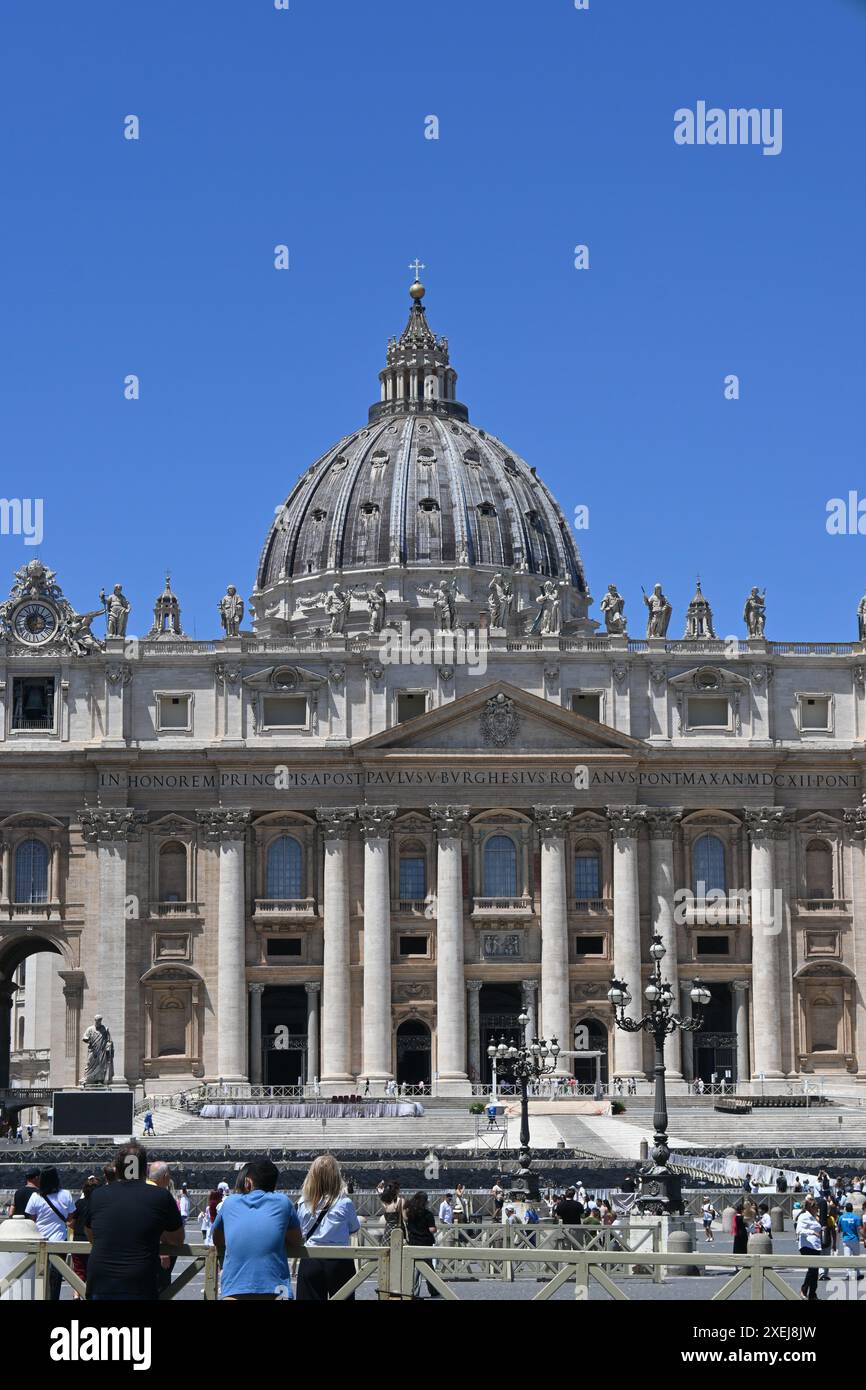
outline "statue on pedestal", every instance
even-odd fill
[[[600,604],[600,610],[604,616],[607,635],[620,636],[626,636],[627,621],[624,615],[624,599],[619,593],[615,584],[611,583]]]
[[[456,582],[453,578],[440,580],[435,587],[427,586],[419,587],[417,593],[433,599],[434,625],[437,631],[454,631],[456,627],[456,604],[455,600]]]
[[[536,599],[538,611],[528,630],[532,634],[536,634],[544,636],[557,635],[561,632],[562,622],[562,610],[560,590],[565,587],[564,582],[550,580],[545,581],[541,592]]]
[[[96,1014],[93,1025],[87,1028],[82,1040],[87,1044],[88,1052],[85,1066],[84,1085],[107,1085],[112,1082],[114,1071],[114,1049],[109,1030],[103,1021],[102,1014]]]
[[[513,587],[508,579],[499,571],[489,583],[487,603],[491,628],[507,630],[514,601]]]
[[[244,604],[234,585],[228,585],[226,593],[219,602],[218,609],[222,626],[226,637],[235,638],[239,636],[241,623],[244,613]]]
[[[745,604],[743,617],[747,627],[747,632],[750,639],[763,639],[765,628],[765,590],[761,593],[755,585],[751,590]]]
[[[645,590],[642,590],[644,602],[648,609],[648,617],[646,634],[647,638],[664,638],[667,634],[668,627],[672,611],[672,607],[663,592],[661,584],[657,583],[654,587],[651,595],[647,595]]]
[[[859,639],[862,642],[866,641],[866,594],[864,594],[859,603],[857,612]]]
[[[124,595],[120,584],[116,584],[108,597],[103,589],[100,593],[100,600],[105,607],[106,619],[106,637],[111,638],[122,638],[126,636],[127,624],[131,606],[129,602]]]

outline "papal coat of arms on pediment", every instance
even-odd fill
[[[481,732],[484,743],[498,747],[506,746],[514,740],[519,730],[519,716],[512,699],[500,693],[488,699],[481,717]]]

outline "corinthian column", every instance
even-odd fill
[[[862,925],[866,920],[866,804],[843,812],[848,832],[851,859],[852,913],[853,922],[860,925],[853,931],[853,962],[856,979],[855,994],[855,1041],[857,1072],[858,1079],[866,1076],[866,989],[866,934]],[[791,987],[786,980],[786,987]]]
[[[745,817],[751,842],[752,1007],[754,1030],[752,1072],[754,1077],[779,1078],[783,1075],[781,1067],[779,937],[782,925],[778,913],[774,911],[774,841],[784,830],[786,813],[783,807],[746,808]]]
[[[218,960],[217,1003],[218,1070],[222,1080],[243,1081],[247,1079],[245,917],[246,905],[245,882],[245,840],[251,814],[249,810],[220,808],[196,812],[204,840],[219,849]]]
[[[645,816],[645,807],[625,805],[607,807],[613,844],[614,968],[617,978],[627,983],[633,1001],[625,1013],[630,1017],[640,1017],[643,1002],[642,989],[638,864],[638,833]],[[644,1071],[642,1032],[631,1033],[615,1028],[615,1060],[614,1075],[637,1076]]]
[[[566,845],[566,834],[574,808],[566,806],[535,806],[533,810],[541,848],[541,1000],[541,1035],[549,1042],[555,1037],[564,1051],[572,1048],[570,1021],[569,994]],[[556,1067],[558,1073],[571,1074],[572,1058],[559,1057]]]
[[[437,839],[437,1067],[440,1083],[466,1083],[466,1021],[465,1002],[462,868],[462,831],[469,814],[469,806],[432,805],[430,813]],[[468,1089],[465,1085],[456,1089]]]
[[[140,836],[146,813],[126,808],[86,808],[79,813],[84,841],[97,848],[99,890],[97,920],[94,925],[97,942],[97,1008],[110,1032],[114,1048],[114,1080],[124,1085],[127,1078],[126,1045],[127,961],[128,917],[138,915],[138,911],[127,911],[127,865],[129,844]],[[137,1067],[133,1068],[132,1079],[137,1075]]]
[[[646,817],[650,838],[651,864],[651,899],[653,932],[660,936],[667,953],[662,963],[662,974],[671,986],[674,1002],[678,1001],[678,957],[676,924],[674,918],[674,873],[673,840],[676,825],[682,814],[682,808],[647,807]],[[677,1030],[667,1038],[665,1045],[665,1063],[668,1077],[679,1081],[681,1074],[681,1032]]]
[[[363,806],[359,812],[364,845],[363,1076],[371,1080],[387,1080],[392,1078],[391,964],[389,842],[396,806]]]
[[[482,1067],[480,1017],[480,992],[483,986],[483,981],[479,979],[471,979],[466,981],[466,986],[468,993],[469,1074],[470,1081],[476,1083],[482,1083]]]
[[[349,888],[349,834],[357,813],[354,807],[320,808],[316,814],[322,828],[324,844],[324,942],[321,1034],[322,1054],[322,1081],[327,1084],[354,1080],[351,1069],[350,911]]]

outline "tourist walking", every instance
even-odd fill
[[[808,1197],[797,1219],[795,1228],[798,1241],[798,1248],[801,1255],[819,1254],[822,1247],[822,1230],[816,1200]],[[817,1288],[819,1268],[815,1265],[806,1270],[803,1283],[800,1290],[801,1296],[810,1301],[818,1300]]]
[[[119,1147],[115,1160],[116,1182],[95,1188],[90,1194],[86,1228],[93,1247],[87,1268],[87,1298],[101,1301],[150,1301],[158,1298],[161,1274],[160,1244],[179,1246],[184,1242],[183,1224],[176,1204],[168,1191],[146,1181],[147,1152],[138,1142],[131,1141]]]
[[[435,1216],[429,1207],[426,1193],[418,1190],[406,1204],[406,1230],[408,1243],[414,1246],[435,1246],[437,1233]],[[413,1282],[413,1299],[421,1299],[421,1275],[417,1264],[414,1269]],[[429,1298],[438,1298],[441,1294],[425,1279]]]
[[[213,1244],[212,1233],[220,1200],[219,1191],[211,1189],[208,1194],[207,1200],[200,1215],[200,1228],[203,1243],[207,1245]]]
[[[29,1122],[26,1127],[27,1133],[28,1143],[32,1145],[34,1129],[32,1122]]]
[[[454,1222],[453,1194],[447,1192],[440,1203],[438,1211],[438,1219],[440,1224],[451,1226]]]
[[[143,1119],[144,1121],[143,1136],[155,1136],[155,1131],[153,1121],[153,1116],[151,1111],[147,1110],[144,1115]]]
[[[61,1186],[58,1170],[53,1166],[42,1170],[39,1177],[38,1191],[34,1191],[27,1202],[24,1214],[34,1220],[38,1238],[45,1241],[65,1242],[68,1238],[70,1221],[74,1217],[75,1202],[69,1191]],[[63,1277],[60,1270],[51,1263],[48,1272],[49,1299],[56,1302],[60,1299]]]
[[[303,1253],[303,1240],[299,1218],[294,1205],[285,1194],[275,1192],[280,1173],[270,1159],[260,1158],[248,1163],[244,1177],[244,1191],[227,1195],[214,1219],[212,1238],[221,1266],[221,1295],[224,1301],[271,1301],[292,1299],[292,1291],[288,1260]]]
[[[361,1229],[354,1203],[345,1191],[342,1175],[336,1158],[329,1153],[316,1158],[307,1173],[297,1210],[305,1246],[347,1246],[351,1244],[351,1237]],[[315,1258],[303,1256],[298,1266],[296,1298],[300,1301],[326,1301],[333,1297],[355,1274],[355,1262],[347,1258]],[[353,1292],[346,1297],[353,1300],[355,1296]]]
[[[182,1220],[185,1224],[189,1219],[191,1211],[191,1200],[187,1184],[185,1182],[182,1186],[180,1195],[178,1199],[178,1206]]]
[[[703,1203],[701,1209],[701,1217],[705,1239],[705,1243],[714,1243],[713,1223],[717,1218],[717,1212],[709,1199],[706,1199]]]

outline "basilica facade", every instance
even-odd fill
[[[231,585],[215,605],[214,641],[190,640],[168,578],[145,636],[120,584],[83,612],[40,560],[21,567],[0,613],[0,1084],[82,1082],[85,1029],[99,1013],[114,1039],[114,1081],[173,1091],[203,1079],[272,1084],[315,1082],[339,1093],[395,1077],[459,1095],[489,1078],[488,1046],[528,1011],[532,1033],[560,1041],[562,1071],[590,1080],[595,1065],[579,1053],[601,1051],[604,1076],[642,1076],[652,1064],[645,1035],[616,1031],[607,995],[612,975],[626,981],[639,1008],[654,934],[665,944],[664,972],[686,1011],[696,976],[712,990],[703,1031],[670,1040],[667,1060],[674,1081],[727,1076],[745,1086],[822,1076],[855,1089],[866,1081],[866,859],[866,644],[770,640],[761,593],[744,574],[744,636],[719,638],[701,586],[679,616],[659,583],[634,608],[609,584],[596,617],[572,528],[534,468],[468,417],[446,341],[430,330],[417,281],[405,331],[390,343],[368,422],[325,452],[296,482],[266,537],[249,603]]]

